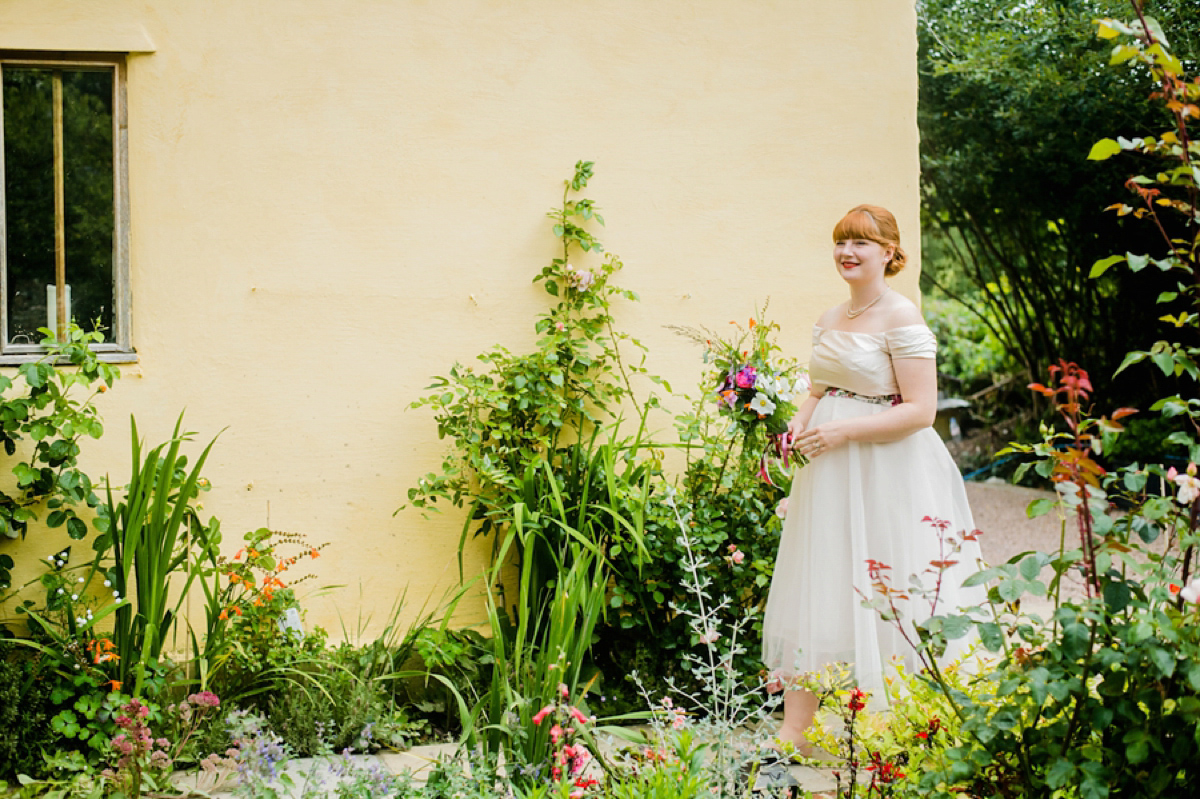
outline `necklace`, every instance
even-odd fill
[[[890,287],[885,287],[884,291],[880,293],[877,297],[858,310],[853,310],[848,302],[846,312],[846,316],[851,319],[856,318],[868,310],[882,299],[882,298],[890,289]]]

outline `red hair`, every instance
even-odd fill
[[[885,267],[885,275],[890,277],[900,272],[906,264],[907,257],[900,245],[900,237],[898,225],[893,214],[887,210],[878,206],[863,204],[852,209],[838,222],[833,231],[833,240],[866,239],[894,249],[894,254]]]

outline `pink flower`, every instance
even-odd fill
[[[727,558],[729,562],[735,565],[739,565],[742,564],[745,558],[745,553],[739,550],[735,544],[731,544],[727,547],[730,554]]]
[[[699,642],[706,645],[709,645],[713,643],[721,637],[720,633],[713,629],[709,629],[699,636]]]
[[[556,724],[550,729],[549,735],[552,743],[557,745],[563,734],[562,726]]]
[[[208,707],[219,707],[220,701],[217,695],[209,691],[202,691],[189,696],[187,700],[193,704]]]
[[[563,332],[565,329],[565,325],[562,321],[557,321],[554,326],[557,332]]]
[[[579,724],[583,725],[589,723],[591,720],[581,712],[578,708],[572,707],[568,708],[569,713]]]
[[[568,264],[567,267],[566,276],[568,285],[575,288],[580,291],[586,291],[592,286],[595,280],[593,273],[587,270],[576,270]]]
[[[557,689],[561,697],[566,698],[568,697],[569,693],[568,687],[564,684],[560,683]]]
[[[774,513],[781,519],[785,519],[788,511],[788,498],[784,497],[778,503]]]
[[[545,718],[548,715],[554,711],[554,705],[546,705],[537,713],[531,719],[535,725],[539,725]]]
[[[1195,579],[1179,590],[1179,596],[1186,602],[1193,604],[1200,604],[1200,579]]]
[[[685,725],[686,721],[685,715],[681,712],[676,712],[672,721],[672,728],[677,731],[682,729]]]
[[[754,367],[747,365],[737,372],[734,378],[735,383],[738,388],[743,389],[753,388],[756,381],[756,371]]]
[[[1185,473],[1178,473],[1174,467],[1169,468],[1167,474],[1168,479],[1178,484],[1178,500],[1184,505],[1190,504],[1200,496],[1200,481],[1197,477],[1197,465],[1193,462],[1188,465]]]

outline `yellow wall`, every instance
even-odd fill
[[[332,543],[317,562],[318,585],[346,584],[346,590],[308,601],[309,621],[339,630],[338,611],[352,625],[361,611],[382,617],[403,587],[420,599],[454,579],[458,518],[425,521],[414,510],[392,516],[419,475],[436,468],[443,450],[427,412],[404,410],[433,376],[499,342],[522,349],[544,295],[528,281],[555,253],[546,217],[576,159],[595,160],[597,175],[589,189],[609,224],[599,237],[627,263],[619,283],[640,293],[641,303],[616,308],[623,327],[650,346],[650,368],[685,389],[697,381],[700,353],[663,324],[721,326],[769,298],[786,347],[806,360],[810,327],[819,311],[845,297],[830,260],[829,230],[842,213],[860,201],[888,205],[899,218],[914,265],[894,285],[914,297],[919,259],[915,12],[911,0],[339,0],[6,0],[0,6],[0,48],[131,50],[128,80],[134,342],[140,358],[102,403],[108,433],[85,448],[84,469],[123,482],[128,473],[128,416],[132,411],[152,442],[166,437],[180,409],[203,439],[226,427],[210,461],[206,510],[221,517],[231,553],[244,531],[266,524]],[[35,530],[24,545],[0,544],[23,567],[60,546]]]

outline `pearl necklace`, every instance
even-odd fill
[[[877,303],[890,291],[890,287],[885,287],[884,291],[882,292],[874,299],[859,310],[852,310],[851,306],[847,302],[846,316],[851,319],[856,318],[868,310]]]

